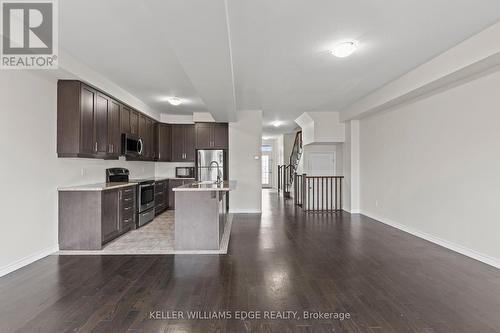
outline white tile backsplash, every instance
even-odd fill
[[[155,176],[158,177],[175,177],[175,168],[178,167],[183,167],[190,166],[194,167],[196,163],[190,162],[156,162],[155,165]]]

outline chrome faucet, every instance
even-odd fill
[[[220,184],[222,182],[221,175],[220,167],[218,162],[216,161],[211,161],[209,165],[209,170],[213,169],[212,168],[212,166],[215,162],[217,169],[217,179],[215,183],[218,184]]]

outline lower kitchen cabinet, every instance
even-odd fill
[[[116,237],[120,234],[120,222],[119,215],[120,211],[119,198],[119,190],[111,190],[107,191],[102,191],[102,213],[101,232],[102,244]]]
[[[59,190],[59,245],[61,250],[98,250],[102,248],[102,245],[134,228],[136,216],[136,185],[111,189],[79,190]]]
[[[192,183],[195,180],[191,179],[170,179],[168,182],[168,194],[167,198],[168,202],[168,209],[175,209],[175,193],[173,190],[173,188]]]
[[[155,216],[159,215],[164,212],[167,208],[168,188],[168,180],[162,180],[164,181],[159,181],[155,183]]]

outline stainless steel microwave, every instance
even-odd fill
[[[176,167],[176,177],[179,178],[193,178],[195,177],[194,172],[195,174],[195,168],[193,167]]]
[[[143,142],[141,138],[137,136],[125,133],[123,133],[122,136],[122,155],[129,156],[141,156],[143,152]]]

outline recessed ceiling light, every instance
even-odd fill
[[[172,105],[177,106],[183,103],[182,99],[179,98],[174,96],[175,97],[169,97],[165,99]]]
[[[347,57],[354,53],[355,52],[357,48],[359,43],[356,41],[347,41],[337,44],[331,51],[331,53],[337,57],[342,58]]]
[[[277,127],[281,126],[282,122],[281,124],[281,121],[275,121],[271,124],[275,127]]]

